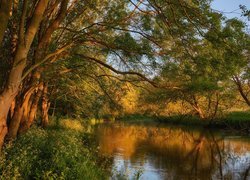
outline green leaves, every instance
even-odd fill
[[[8,145],[4,150],[5,155],[0,158],[0,177],[6,179],[45,179],[101,179],[106,176],[104,175],[105,170],[100,167],[100,164],[97,165],[96,152],[91,150],[92,147],[84,146],[83,141],[87,140],[87,136],[80,132],[65,128],[51,127],[49,129],[45,130],[39,128],[33,127],[29,132],[22,136],[13,144]]]
[[[196,77],[196,78],[191,80],[191,82],[187,83],[186,84],[186,89],[187,93],[202,93],[200,94],[211,91],[215,91],[215,90],[219,89],[219,88],[216,81],[213,80],[208,78],[203,77],[199,76],[201,77]]]

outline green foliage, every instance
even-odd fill
[[[21,136],[14,142],[7,144],[3,151],[3,155],[1,158],[0,169],[1,175],[0,177],[6,179],[77,179],[105,179],[104,169],[97,163],[96,152],[91,149],[91,147],[84,146],[84,142],[88,137],[81,132],[64,128],[56,128],[55,126],[45,130],[34,127],[27,133]]]
[[[240,122],[238,123],[242,122],[243,123],[248,121],[249,123],[250,121],[250,112],[248,111],[239,111],[237,112],[231,112],[227,114],[225,118],[229,121],[231,122],[235,121],[233,122]]]
[[[215,128],[228,129],[241,131],[245,133],[249,133],[250,127],[250,114],[247,110],[247,112],[231,112],[227,114],[223,117],[215,119],[211,121],[205,121],[200,119],[196,116],[188,115],[179,115],[167,116],[151,117],[151,121],[161,122],[161,123],[177,125],[184,126],[188,126],[192,127],[196,126],[203,127],[207,127],[212,129]]]

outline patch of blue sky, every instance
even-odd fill
[[[242,20],[243,21],[249,26],[250,26],[250,20],[246,17],[242,16],[242,11],[239,6],[242,5],[246,6],[247,9],[250,9],[250,0],[213,0],[211,4],[212,9],[213,9],[222,13],[223,13],[224,16],[229,19],[233,18],[237,18]]]

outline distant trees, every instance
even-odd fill
[[[213,13],[209,15],[213,18],[213,23],[211,28],[201,36],[201,35],[192,36],[190,39],[190,44],[181,45],[177,46],[175,50],[172,49],[167,55],[162,57],[167,59],[162,67],[161,73],[156,78],[160,84],[164,84],[170,87],[177,87],[174,89],[163,89],[160,91],[155,91],[155,95],[151,94],[155,102],[164,101],[167,103],[176,102],[184,102],[194,112],[190,114],[196,114],[202,119],[212,119],[221,114],[226,109],[232,105],[232,101],[236,101],[237,93],[236,95],[235,87],[237,88],[244,101],[249,105],[249,96],[248,98],[249,89],[248,85],[249,79],[248,75],[250,51],[249,36],[245,31],[245,26],[241,21],[234,19],[228,20],[222,25],[222,20],[220,14]]]

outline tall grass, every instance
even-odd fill
[[[45,130],[37,127],[34,127],[25,134],[20,136],[16,141],[7,144],[2,153],[0,160],[0,179],[107,179],[107,175],[103,165],[98,163],[97,154],[94,147],[86,146],[84,142],[89,140],[89,135],[87,135],[82,132],[82,128],[79,123],[75,121],[71,126],[69,121],[63,121],[60,126],[56,125],[52,126]]]

